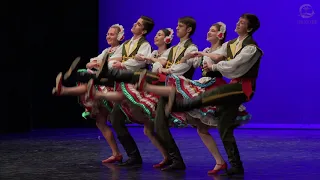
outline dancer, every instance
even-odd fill
[[[215,52],[215,54],[196,53],[196,55],[201,56],[205,55],[218,61],[227,58],[227,61],[221,61],[216,64],[207,63],[208,68],[212,71],[219,71],[224,76],[231,79],[230,84],[222,85],[215,88],[191,99],[179,101],[175,101],[171,111],[176,112],[182,112],[187,111],[201,107],[212,106],[217,106],[220,114],[217,127],[219,131],[223,144],[228,155],[229,162],[232,167],[224,175],[244,175],[244,170],[234,135],[234,129],[239,125],[235,122],[238,112],[238,108],[242,103],[250,101],[254,94],[256,86],[256,79],[258,75],[260,60],[263,53],[258,47],[252,36],[260,27],[260,22],[257,16],[253,14],[243,14],[237,23],[235,31],[238,33],[239,37],[223,44],[221,48]],[[174,99],[175,93],[170,93],[171,99]],[[166,89],[170,87],[162,87]],[[150,91],[155,93],[155,91]]]
[[[97,72],[100,68],[103,63],[119,48],[120,43],[124,38],[124,29],[122,25],[116,24],[110,27],[106,36],[107,43],[111,46],[105,49],[99,56],[90,59],[90,62],[86,66],[88,70],[81,70],[77,72],[79,73],[74,73],[76,66],[79,62],[81,58],[77,58],[72,64],[68,72],[64,74],[64,79],[68,79],[72,74],[78,81],[78,86],[72,87],[64,87],[62,84],[62,73],[59,73],[56,79],[56,86],[53,90],[53,94],[60,96],[79,96],[81,104],[86,108],[85,118],[91,111],[96,111],[91,115],[95,116],[97,126],[110,146],[112,151],[112,156],[102,161],[103,163],[107,163],[122,162],[123,158],[118,147],[116,143],[112,132],[110,128],[106,125],[107,117],[111,110],[112,104],[103,103],[100,101],[89,101],[91,102],[84,101],[84,96],[86,92],[87,88],[87,83],[91,77],[95,77]],[[103,86],[97,86],[98,90],[104,92],[112,90],[107,87]]]
[[[79,70],[77,74],[73,72],[76,68],[80,60],[80,58],[76,58],[76,59],[72,64],[67,72],[65,73],[64,78],[66,81],[72,75],[76,76],[75,79],[85,82],[80,85],[76,87],[67,87],[61,86],[58,88],[53,88],[52,93],[58,95],[66,95],[77,96],[85,94],[87,88],[86,84],[91,77],[95,77],[95,75],[87,75],[90,77],[84,77],[80,75],[79,74],[84,71],[89,73],[90,74],[96,74],[98,69],[99,69],[103,62],[104,61],[109,59],[119,47],[119,46],[121,42],[124,38],[124,29],[122,25],[117,24],[110,26],[106,37],[107,43],[111,46],[102,51],[102,53],[96,57],[90,59],[90,62],[86,64],[87,70]],[[61,79],[58,77],[62,76],[62,74],[57,77],[57,79]]]
[[[182,75],[186,77],[191,79],[194,73],[194,69],[200,65],[198,58],[192,58],[191,53],[198,50],[196,46],[192,45],[193,46],[185,47],[181,46],[185,42],[184,46],[189,41],[190,43],[190,38],[194,33],[196,29],[196,21],[194,18],[186,16],[188,17],[183,17],[178,20],[177,31],[177,35],[180,39],[180,43],[176,47],[176,53],[172,53],[173,59],[169,58],[168,59],[173,61],[173,65],[169,62],[165,70],[160,71],[163,73],[174,73],[177,75]],[[162,169],[163,171],[184,170],[186,169],[186,167],[182,157],[180,151],[173,138],[169,128],[169,122],[163,111],[164,107],[164,102],[165,98],[161,97],[157,105],[155,123],[155,129],[157,134],[159,134],[161,141],[165,146],[168,152],[173,163],[170,165]]]
[[[150,55],[144,58],[147,62],[147,63],[151,65],[151,71],[154,72],[158,72],[160,68],[164,67],[166,65],[168,56],[171,49],[171,45],[174,35],[174,33],[172,29],[170,28],[167,28],[159,30],[154,38],[154,43],[157,47],[158,49],[153,51]]]
[[[143,112],[143,114],[138,114],[143,116],[143,119],[153,119],[155,115],[155,108],[159,97],[155,95],[141,91],[137,90],[134,84],[122,83],[121,82],[121,86],[123,93],[127,99],[127,100],[131,102],[129,109],[126,109],[127,115],[131,117],[137,122],[141,121],[142,117],[138,116],[137,112]],[[154,51],[148,56],[144,58],[148,63],[152,65],[152,72],[157,72],[161,70],[163,66],[165,66],[167,62],[168,56],[172,48],[170,48],[174,33],[172,29],[167,28],[165,29],[159,30],[154,39],[154,42],[158,49]]]

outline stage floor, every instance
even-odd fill
[[[109,156],[111,151],[102,136],[97,129],[72,129],[38,130],[29,133],[19,134],[1,135],[0,140],[0,179],[3,180],[36,180],[55,179],[62,180],[66,179],[71,180],[85,180],[116,179],[123,180],[130,179],[163,180],[172,179],[176,180],[183,179],[189,180],[216,179],[229,179],[224,177],[214,176],[208,176],[206,172],[214,167],[215,161],[198,136],[195,129],[190,128],[180,129],[172,129],[173,134],[184,158],[187,168],[185,172],[168,173],[152,168],[153,164],[160,162],[162,158],[160,154],[143,133],[143,128],[137,127],[131,127],[130,130],[138,145],[144,161],[142,167],[121,168],[115,165],[102,165],[101,160]],[[320,178],[320,130],[280,130],[240,129],[235,132],[245,169],[245,175],[243,179],[254,180],[279,180],[300,179],[315,180]],[[218,146],[224,157],[227,160],[225,152],[216,130],[212,130],[211,133],[217,141]],[[121,145],[121,152],[125,153]]]

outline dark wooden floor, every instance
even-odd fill
[[[215,163],[212,157],[199,138],[195,130],[191,128],[179,129],[171,129],[187,165],[187,170],[183,173],[166,173],[152,168],[152,164],[161,161],[161,155],[143,134],[143,128],[129,128],[139,147],[142,154],[144,163],[142,167],[121,168],[115,165],[101,165],[100,160],[109,156],[111,152],[107,144],[97,129],[69,129],[47,130],[38,130],[25,134],[20,134],[2,135],[0,138],[0,179],[5,180],[9,179],[34,180],[56,179],[60,180],[67,179],[73,180],[118,179],[122,180],[131,179],[161,180],[172,179],[176,180],[183,179],[189,180],[194,179],[227,179],[217,176],[209,176],[205,173],[212,168]],[[320,131],[316,130],[264,130],[258,129],[254,130],[244,129],[236,130],[236,134],[245,169],[245,174],[244,179],[253,180],[276,180],[299,179],[309,180],[316,179],[320,179]],[[212,133],[215,138],[224,157],[227,160],[223,147],[216,131],[212,129]],[[120,149],[125,154],[121,146]]]

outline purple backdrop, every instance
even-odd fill
[[[120,0],[114,1],[100,0],[99,9],[99,30],[100,52],[107,46],[105,39],[105,35],[110,25],[117,23],[122,24],[125,28],[126,38],[130,38],[132,35],[130,31],[132,25],[140,15],[146,15],[152,17],[155,22],[155,28],[148,37],[153,46],[153,37],[159,29],[169,27],[175,29],[179,17],[186,16],[193,16],[197,21],[197,26],[196,31],[192,38],[201,50],[210,45],[205,40],[207,31],[212,24],[219,21],[223,21],[227,26],[227,40],[233,39],[237,36],[234,30],[239,17],[243,13],[248,12],[256,14],[260,19],[261,23],[261,27],[254,37],[265,54],[262,60],[256,93],[252,101],[246,104],[247,108],[253,116],[252,124],[276,125],[285,127],[296,126],[297,123],[300,127],[312,124],[319,124],[320,111],[319,107],[320,97],[316,91],[319,91],[320,77],[319,73],[320,60],[317,54],[320,50],[319,44],[320,20],[318,15],[320,3],[318,0],[298,0],[296,1],[284,0],[255,1],[251,0],[243,1],[231,0],[227,3],[224,1],[213,1],[209,0],[197,1],[176,0],[174,1]],[[197,71],[194,78],[201,77],[200,71]],[[174,43],[178,43],[178,38],[175,37]]]

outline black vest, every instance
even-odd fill
[[[176,59],[176,60],[175,64],[179,64],[181,59],[184,57],[184,54],[186,50],[189,46],[194,45],[191,39],[189,39],[185,42],[184,47],[186,49],[184,49]],[[173,63],[174,59],[173,61],[173,50],[175,46],[173,47],[172,47],[169,53],[167,62],[165,66],[166,69],[171,67]],[[193,66],[187,71],[187,72],[183,74],[183,76],[189,79],[192,79],[195,69]]]
[[[227,47],[227,59],[229,60],[235,58],[242,50],[245,46],[249,45],[253,45],[257,46],[257,44],[253,39],[252,36],[248,36],[247,38],[243,40],[242,45],[242,46],[238,52],[237,52],[234,56],[230,47],[230,44],[232,44],[238,39],[234,39],[228,42]],[[254,58],[258,58],[258,60],[256,62],[248,72],[239,78],[256,78],[258,77],[258,73],[259,69],[261,56],[256,57],[256,56],[251,57]],[[257,47],[257,51],[261,51],[258,47]],[[261,53],[262,55],[262,52]]]
[[[123,61],[126,61],[131,58],[135,58],[134,57],[137,53],[139,49],[143,43],[147,42],[147,41],[144,36],[140,38],[137,44],[137,46],[132,52],[128,57],[128,55],[126,51],[125,46],[131,41],[129,40],[125,41],[123,44],[122,51],[122,55]]]

